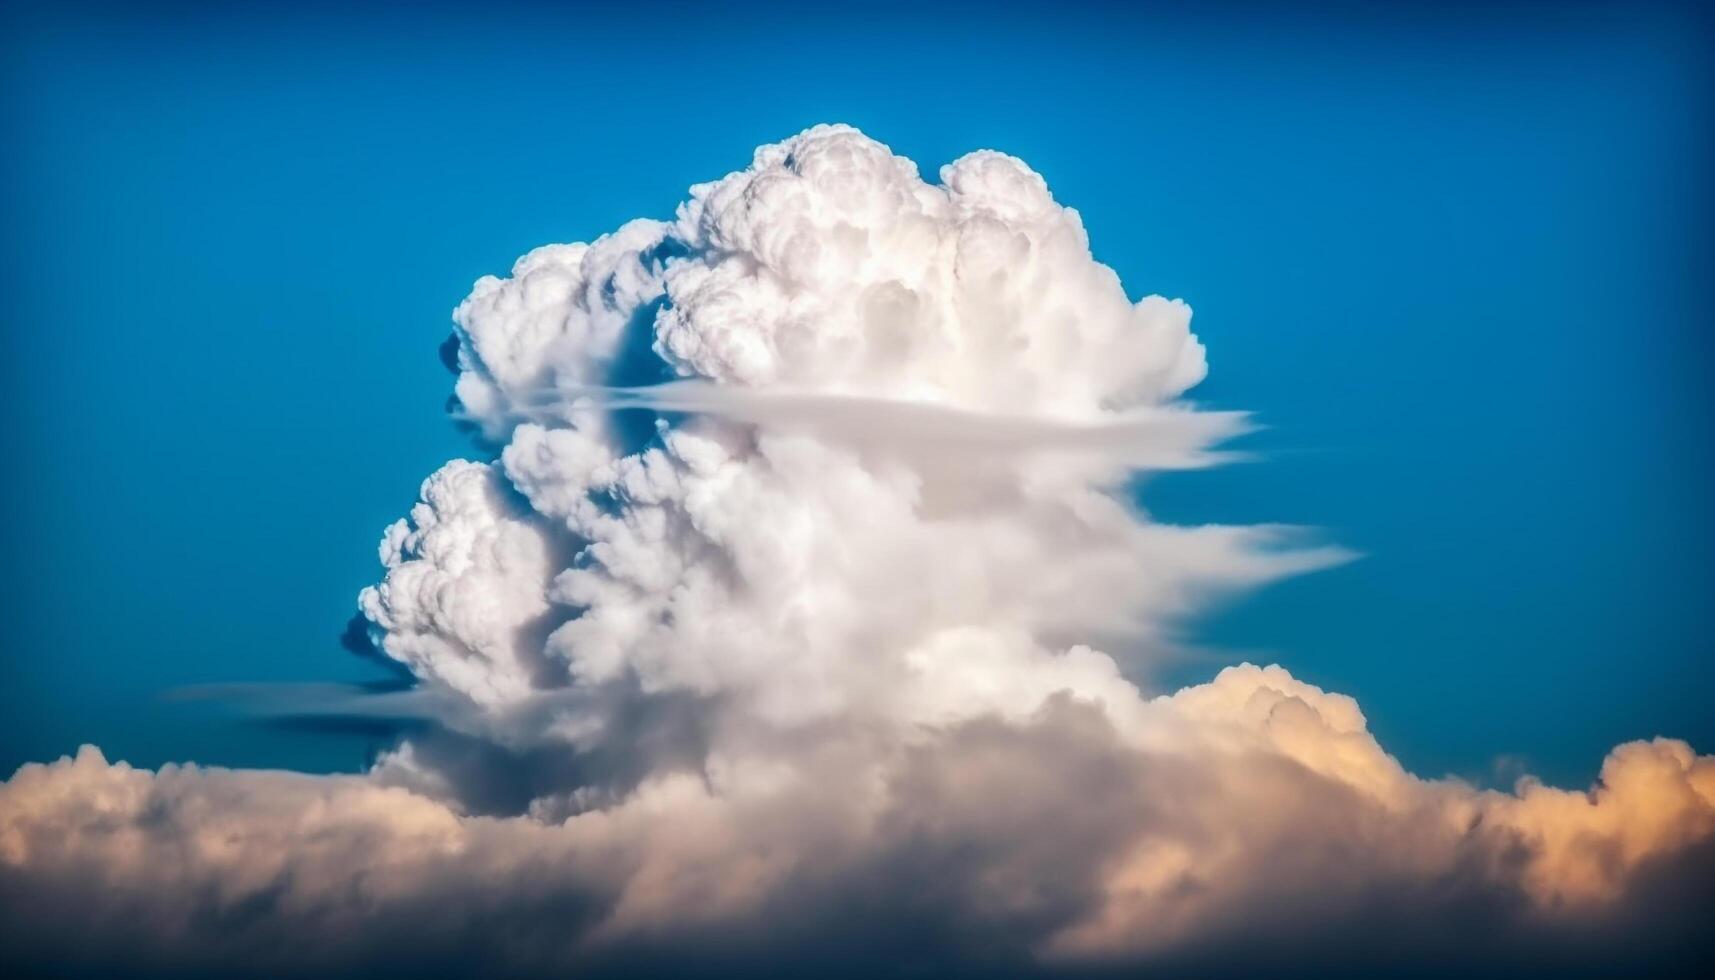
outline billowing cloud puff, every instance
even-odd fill
[[[1675,888],[1706,885],[1715,833],[1715,761],[1669,739],[1619,746],[1589,793],[1523,781],[1510,794],[1410,775],[1375,742],[1357,705],[1271,668],[1233,667],[1206,684],[1155,696],[1138,687],[1142,669],[1207,597],[1345,559],[1292,528],[1162,525],[1134,504],[1127,483],[1140,470],[1208,465],[1243,419],[1177,401],[1206,371],[1185,305],[1155,297],[1132,302],[1111,270],[1092,259],[1080,220],[1018,159],[979,151],[922,180],[914,164],[850,128],[821,127],[758,150],[749,168],[695,188],[672,222],[637,221],[591,244],[544,246],[521,259],[508,279],[483,278],[457,310],[456,410],[494,451],[488,462],[450,461],[380,545],[385,577],[358,601],[377,649],[412,671],[418,687],[365,705],[427,719],[361,777],[109,764],[98,751],[22,769],[0,789],[0,937],[34,964],[113,964],[171,972],[355,972],[380,964],[483,973],[801,966],[834,949],[852,970],[1216,969],[1339,943],[1359,964],[1384,934],[1426,963],[1579,949],[1601,936],[1650,936],[1638,915]]]

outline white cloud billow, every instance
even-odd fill
[[[410,669],[439,729],[406,740],[361,778],[167,767],[157,774],[108,763],[96,752],[22,770],[0,789],[0,874],[43,909],[95,906],[161,962],[283,955],[268,937],[303,932],[334,966],[423,944],[419,921],[520,970],[544,968],[654,943],[695,950],[712,935],[763,952],[792,937],[888,933],[895,914],[939,923],[937,955],[1065,962],[1173,955],[1245,929],[1326,930],[1391,895],[1403,920],[1429,917],[1433,894],[1494,898],[1532,929],[1624,903],[1637,875],[1715,835],[1715,761],[1668,739],[1620,746],[1588,795],[1524,783],[1512,794],[1412,776],[1377,745],[1354,701],[1298,682],[1280,668],[1237,667],[1173,695],[1149,696],[1120,669],[1146,659],[1205,598],[1345,559],[1287,527],[1165,526],[1142,513],[1125,490],[1135,471],[1208,465],[1244,420],[1177,401],[1207,370],[1184,303],[1129,299],[1113,271],[1093,259],[1080,219],[1020,160],[980,151],[943,168],[937,183],[855,129],[820,127],[757,151],[750,168],[695,188],[672,222],[636,221],[591,244],[545,246],[521,258],[508,279],[484,277],[458,309],[458,411],[500,450],[494,462],[448,462],[380,546],[386,577],[359,600],[380,649]],[[258,901],[269,915],[232,918]]]

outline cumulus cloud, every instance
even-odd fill
[[[1347,559],[1300,529],[1268,526],[1173,526],[1151,520],[1127,491],[1138,471],[1213,465],[1245,419],[1180,401],[1207,369],[1184,304],[1152,296],[1136,302],[1091,254],[1081,222],[1021,160],[978,151],[924,181],[913,164],[849,127],[820,127],[757,151],[750,167],[694,188],[671,222],[635,221],[593,243],[537,248],[504,278],[484,277],[456,311],[456,408],[494,455],[442,466],[379,548],[385,576],[358,600],[374,645],[417,678],[417,690],[378,699],[427,718],[361,777],[110,764],[97,750],[19,771],[0,791],[0,936],[37,966],[80,962],[169,971],[336,972],[386,964],[489,973],[796,964],[832,949],[855,970],[1100,970],[1145,962],[1201,970],[1330,942],[1368,922],[1432,960],[1454,950],[1538,951],[1607,929],[1636,937],[1647,897],[1706,880],[1715,825],[1715,761],[1669,739],[1617,747],[1588,793],[1523,782],[1508,794],[1411,775],[1377,744],[1353,700],[1303,684],[1278,667],[1238,666],[1175,694],[1145,692],[1142,670],[1208,598]]]

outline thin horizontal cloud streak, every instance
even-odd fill
[[[513,414],[517,422],[559,419],[594,406],[610,411],[637,410],[708,415],[844,443],[877,447],[908,454],[914,450],[938,452],[1079,454],[1147,470],[1191,469],[1250,459],[1244,453],[1209,450],[1210,446],[1255,430],[1248,413],[1152,407],[1108,414],[1095,421],[977,412],[930,403],[849,395],[721,387],[691,380],[636,388],[623,388],[582,385],[525,395]]]

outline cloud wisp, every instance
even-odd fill
[[[358,600],[372,643],[418,682],[377,702],[420,720],[361,777],[171,766],[152,772],[110,762],[96,749],[21,770],[0,788],[0,939],[28,964],[183,973],[335,973],[386,967],[491,975],[663,969],[956,973],[1340,967],[1400,960],[1436,965],[1683,950],[1683,896],[1707,893],[1715,828],[1715,760],[1665,738],[1616,747],[1588,793],[1523,781],[1510,793],[1410,775],[1374,740],[1356,703],[1271,667],[1239,666],[1177,693],[1148,693],[1120,666],[1146,662],[1208,598],[1343,561],[1348,554],[1285,526],[1172,526],[1151,520],[1125,492],[1136,472],[1213,465],[1247,420],[1183,401],[1207,370],[1184,303],[1132,299],[1090,250],[1080,219],[1020,160],[978,151],[924,181],[914,164],[849,127],[820,127],[757,151],[750,167],[694,188],[672,221],[635,221],[594,242],[532,250],[506,278],[484,277],[456,311],[456,415],[494,449],[492,460],[447,462],[380,544],[385,577]]]

